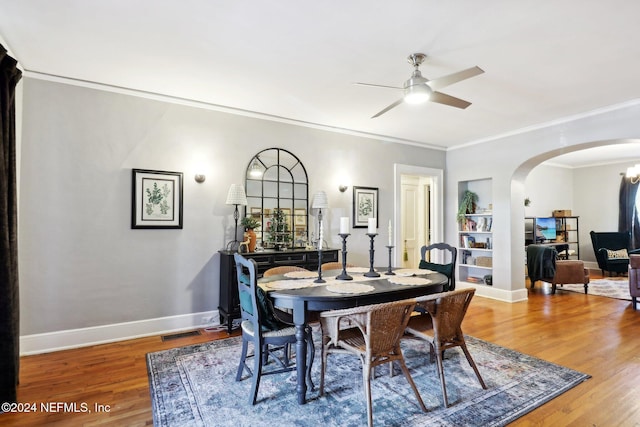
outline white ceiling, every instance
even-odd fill
[[[446,149],[640,98],[638,75],[640,68],[640,2],[625,0],[532,0],[392,0],[282,0],[274,1],[224,0],[114,0],[104,1],[60,0],[0,0],[0,37],[29,74],[47,74],[171,96],[333,128]],[[429,55],[420,71],[430,80],[477,65],[486,73],[440,90],[473,103],[465,110],[432,103],[416,106],[403,104],[376,119],[369,118],[401,96],[391,89],[356,86],[355,81],[400,87],[413,71],[405,58],[416,51]]]

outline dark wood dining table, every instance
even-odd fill
[[[400,285],[391,283],[388,279],[397,276],[385,275],[386,269],[376,269],[380,274],[379,278],[353,282],[371,285],[374,289],[368,292],[351,294],[334,293],[328,290],[326,284],[344,282],[335,280],[331,281],[328,279],[339,274],[339,270],[322,272],[323,276],[327,279],[327,283],[323,284],[295,289],[282,289],[267,291],[275,306],[292,310],[294,323],[296,328],[296,339],[297,395],[299,404],[305,404],[307,387],[306,380],[306,351],[305,330],[310,312],[318,312],[387,302],[418,297],[424,295],[442,292],[448,281],[447,277],[442,274],[425,270],[426,274],[419,276],[429,279],[430,283],[422,285]],[[268,286],[268,282],[285,279],[285,276],[280,275],[260,279],[260,283]]]

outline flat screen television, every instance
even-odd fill
[[[542,241],[546,240],[551,241],[556,241],[556,219],[553,217],[540,217],[536,219],[536,241]]]

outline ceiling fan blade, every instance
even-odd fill
[[[404,100],[404,98],[400,98],[400,99],[396,101],[379,112],[370,118],[374,118],[378,117],[383,114],[402,103]]]
[[[385,88],[394,89],[398,89],[402,90],[404,88],[391,86],[383,85],[373,84],[357,82],[352,83],[356,85],[375,87]]]
[[[475,76],[484,73],[482,69],[476,66],[471,68],[447,75],[430,81],[426,83],[434,91],[445,87],[458,82]]]
[[[451,106],[463,109],[466,109],[471,103],[455,97],[439,92],[433,92],[430,97],[429,101]]]

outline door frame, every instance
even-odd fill
[[[400,248],[401,241],[399,230],[402,230],[401,217],[401,191],[402,175],[411,175],[431,178],[432,183],[430,197],[430,215],[432,227],[432,242],[442,242],[444,235],[443,212],[443,179],[444,171],[439,169],[394,163],[394,197],[393,220],[394,228],[393,232],[395,249],[394,264],[400,266],[402,254]]]

